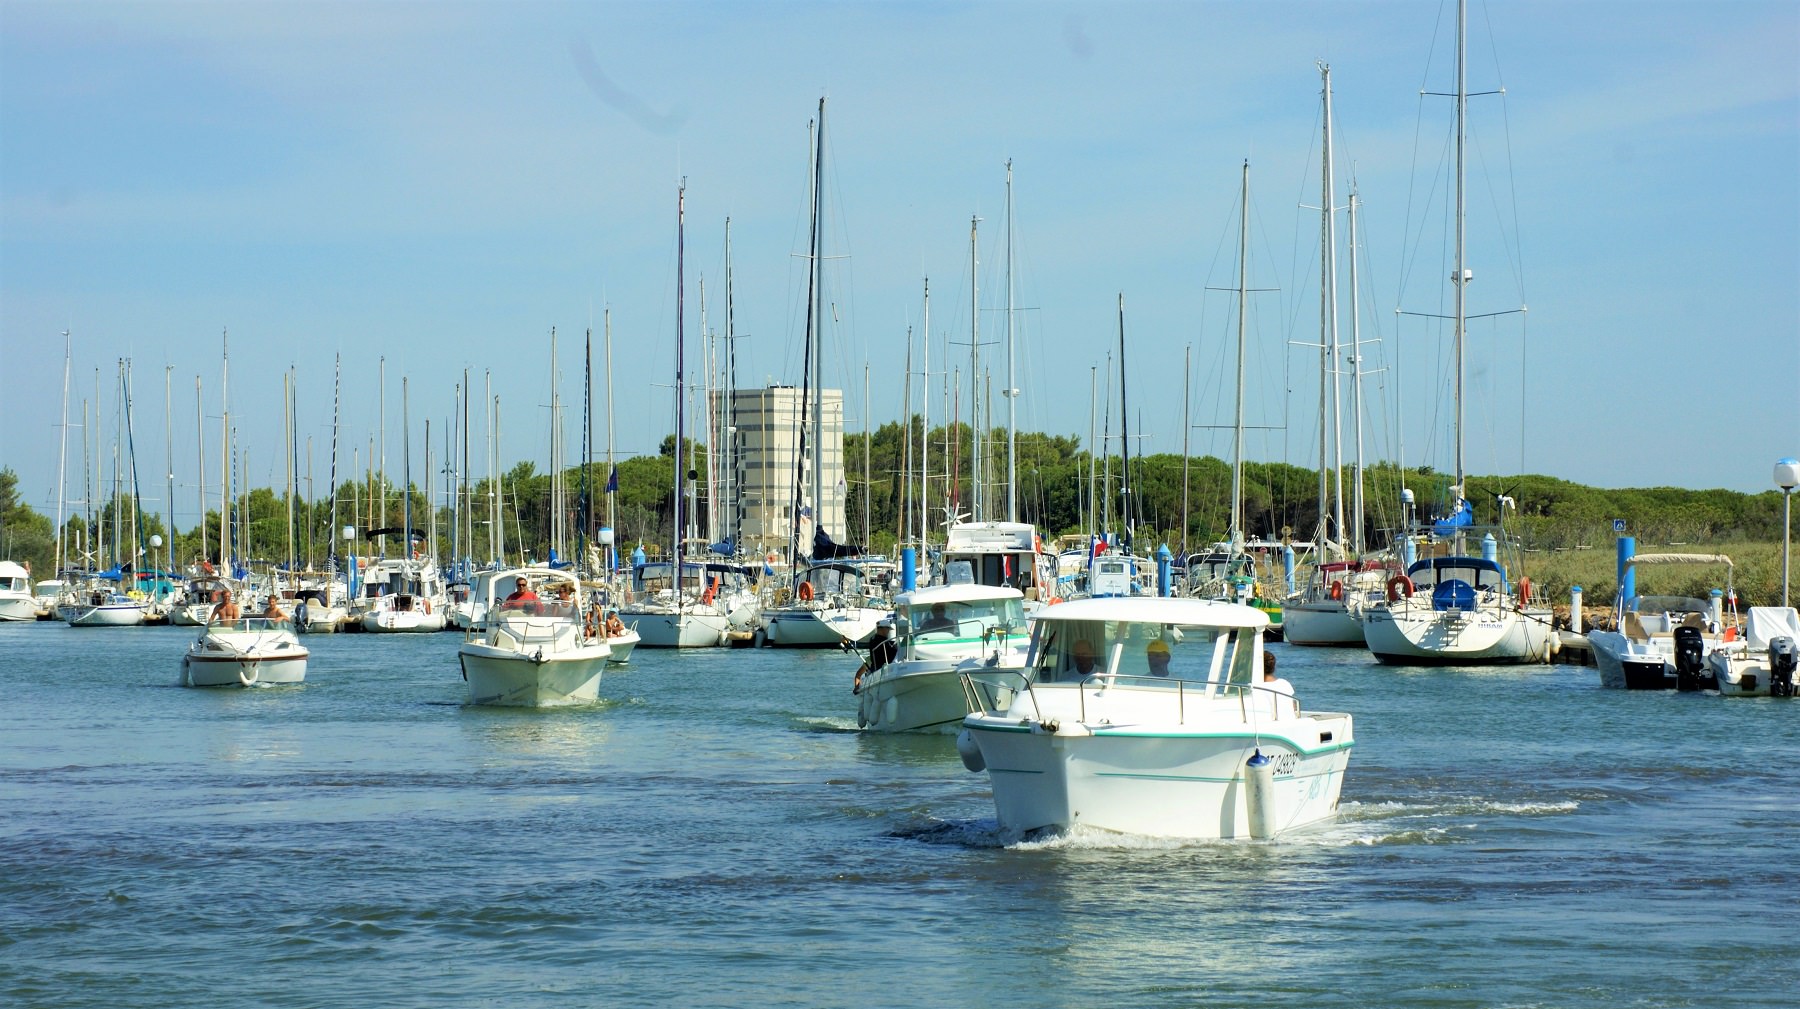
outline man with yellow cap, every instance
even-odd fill
[[[1169,667],[1171,656],[1169,645],[1163,640],[1159,638],[1150,641],[1146,647],[1146,658],[1152,676],[1165,677],[1170,676]]]

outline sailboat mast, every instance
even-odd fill
[[[735,439],[735,342],[733,288],[733,270],[731,250],[731,221],[728,216],[725,221],[725,338],[723,370],[724,386],[718,413],[721,430],[723,491],[728,519],[725,523],[726,535],[736,552],[740,552],[740,512],[735,477],[736,448]]]
[[[328,553],[328,569],[335,572],[337,568],[338,516],[336,484],[336,474],[338,457],[339,411],[339,399],[341,388],[341,354],[334,356],[333,418],[330,469],[328,484],[331,503],[330,508],[330,523],[327,531]]]
[[[922,564],[925,560],[929,544],[929,490],[930,484],[929,419],[930,386],[929,349],[931,343],[929,281],[926,276],[923,286],[922,348],[921,395],[922,408],[920,458],[919,532]]]
[[[822,96],[819,102],[817,129],[815,137],[813,214],[810,271],[812,275],[809,308],[813,331],[810,338],[812,390],[812,415],[809,439],[814,526],[816,531],[825,529],[825,499],[823,493],[823,468],[824,456],[822,348],[823,339],[822,242],[824,209],[823,202],[823,163],[826,127],[825,112],[826,100]]]
[[[912,514],[911,504],[908,498],[910,483],[913,451],[911,403],[910,397],[912,373],[913,331],[908,326],[903,383],[903,411],[904,437],[902,454],[896,529],[896,546],[903,546],[908,537],[906,527]]]
[[[979,389],[980,377],[979,333],[978,230],[979,216],[972,216],[970,234],[971,256],[971,379],[970,393],[971,413],[971,519],[977,522],[984,521],[982,446],[985,437],[982,431]]]
[[[222,362],[221,401],[222,405],[221,442],[222,474],[219,542],[221,547],[221,559],[220,568],[228,575],[233,571],[231,552],[231,485],[232,481],[229,397],[229,359],[228,330],[222,330]]]
[[[678,239],[675,361],[675,437],[673,449],[673,468],[672,581],[678,618],[682,607],[681,581],[682,577],[682,539],[684,516],[682,496],[684,480],[684,407],[685,403],[684,366],[684,277],[685,177],[678,187]]]
[[[168,550],[165,554],[165,568],[174,569],[174,564],[167,562],[173,551],[175,544],[174,488],[172,430],[172,366],[165,365],[165,448],[166,498],[164,532]]]
[[[413,530],[411,525],[410,510],[412,487],[410,476],[410,446],[408,377],[403,375],[402,418],[403,491],[402,514],[403,557],[410,561],[413,555]]]
[[[1234,553],[1244,541],[1242,517],[1242,472],[1246,333],[1249,164],[1247,158],[1242,166],[1238,301],[1238,334],[1232,489],[1232,508],[1230,522],[1230,539]]]
[[[1181,545],[1181,557],[1185,559],[1188,554],[1188,517],[1190,513],[1190,446],[1189,437],[1191,429],[1190,413],[1191,405],[1191,345],[1184,348],[1182,431],[1182,525],[1180,541]]]
[[[604,310],[603,320],[607,395],[607,442],[608,480],[606,492],[607,506],[607,526],[615,530],[615,546],[618,541],[614,513],[616,490],[613,431],[612,356],[612,343],[610,317],[610,306]],[[614,557],[608,556],[609,571],[614,565]]]
[[[199,501],[199,519],[198,524],[201,537],[200,557],[203,561],[209,554],[207,523],[205,517],[206,508],[205,465],[203,418],[202,379],[197,374],[195,380],[196,404],[196,440],[198,483],[197,490]]]
[[[1455,140],[1455,270],[1452,278],[1454,286],[1455,450],[1455,478],[1453,489],[1458,505],[1465,496],[1464,423],[1465,324],[1466,320],[1465,288],[1471,278],[1465,264],[1465,186],[1466,180],[1465,141],[1467,93],[1466,86],[1466,0],[1458,0],[1457,33]]]
[[[1351,537],[1353,550],[1359,557],[1364,549],[1364,498],[1361,353],[1357,256],[1357,214],[1359,199],[1353,175],[1348,204],[1350,305],[1351,320],[1352,406],[1354,438],[1354,471]]]
[[[56,517],[57,531],[55,563],[51,578],[61,579],[67,554],[65,542],[67,523],[65,515],[66,463],[67,458],[66,437],[68,422],[68,405],[72,348],[71,331],[65,329],[65,364],[63,378],[61,415],[59,430],[58,500]]]
[[[1016,497],[1016,402],[1019,391],[1016,386],[1014,364],[1014,293],[1013,266],[1014,226],[1012,180],[1012,160],[1006,161],[1007,231],[1006,239],[1007,329],[1007,381],[1005,393],[1008,403],[1007,487],[1006,496],[1008,521],[1017,523],[1019,519]]]
[[[1335,191],[1332,134],[1332,97],[1329,65],[1321,63],[1324,129],[1323,152],[1323,192],[1322,207],[1326,240],[1321,257],[1325,265],[1326,292],[1321,295],[1328,295],[1325,333],[1329,356],[1331,441],[1332,445],[1333,519],[1334,538],[1341,546],[1344,540],[1344,516],[1342,418],[1340,379],[1341,350],[1337,314],[1337,271],[1334,202]]]
[[[1123,292],[1119,292],[1117,305],[1120,361],[1119,367],[1121,402],[1121,437],[1122,459],[1120,496],[1121,510],[1121,519],[1124,529],[1124,546],[1127,553],[1133,553],[1135,548],[1134,539],[1135,525],[1130,496],[1132,492],[1131,484],[1129,419],[1126,394],[1125,313]]]

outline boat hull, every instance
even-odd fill
[[[429,613],[413,610],[392,610],[378,609],[366,613],[361,620],[362,630],[371,633],[426,633],[442,631],[446,627],[445,617],[441,611]]]
[[[1384,663],[1413,665],[1536,664],[1549,662],[1555,646],[1550,610],[1515,610],[1507,609],[1435,610],[1425,603],[1405,603],[1372,607],[1364,613],[1363,627],[1366,645]]]
[[[1285,604],[1282,611],[1282,624],[1284,640],[1290,644],[1309,646],[1348,647],[1367,647],[1362,624],[1342,600],[1322,600]]]
[[[877,623],[891,611],[871,607],[790,607],[764,612],[764,642],[771,647],[808,648],[832,648],[863,644],[873,637]]]
[[[291,632],[276,626],[256,629],[220,629],[203,634],[188,650],[182,662],[182,685],[194,687],[231,687],[265,685],[296,684],[304,681],[310,651],[298,644]]]
[[[532,655],[471,641],[459,649],[459,662],[468,686],[469,704],[526,707],[547,707],[594,703],[598,697],[598,688],[611,651],[604,645],[567,650],[536,660]]]
[[[628,662],[633,651],[641,640],[640,636],[635,630],[628,628],[624,633],[608,637],[606,641],[611,650],[608,661],[614,664],[622,664]]]
[[[999,824],[1006,830],[1020,832],[1081,826],[1131,834],[1198,839],[1238,839],[1252,836],[1244,765],[1258,750],[1275,762],[1272,817],[1278,833],[1321,822],[1336,813],[1350,750],[1347,730],[1340,736],[1346,742],[1309,748],[1277,733],[1152,730],[1144,727],[1088,727],[1066,722],[1049,729],[1042,722],[1021,726],[1018,720],[976,714],[964,722],[989,774]]]
[[[968,671],[968,666],[938,662],[894,662],[864,677],[858,694],[858,727],[871,732],[953,734],[960,731],[964,717],[976,711],[1005,708],[1011,701],[1012,690],[972,679],[966,688],[962,673]]]
[[[721,647],[726,644],[732,625],[725,614],[688,611],[680,613],[622,612],[620,616],[631,621],[633,628],[639,636],[638,648],[676,648]]]
[[[147,608],[142,602],[128,604],[82,605],[67,606],[62,611],[62,618],[72,627],[123,627],[144,625],[147,615]]]
[[[38,603],[34,597],[21,593],[8,593],[0,596],[0,622],[9,621],[24,622],[37,620],[38,615]]]

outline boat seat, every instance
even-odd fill
[[[1626,611],[1620,623],[1620,630],[1628,640],[1640,642],[1648,642],[1650,637],[1643,625],[1639,616],[1636,612]]]
[[[1685,627],[1689,627],[1705,631],[1707,627],[1706,621],[1702,614],[1690,612],[1682,621],[1679,626]]]

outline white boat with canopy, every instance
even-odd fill
[[[0,621],[36,621],[38,612],[38,604],[32,592],[29,568],[13,561],[0,559]]]
[[[1588,631],[1587,638],[1602,687],[1628,689],[1674,689],[1679,683],[1678,658],[1690,680],[1711,675],[1701,673],[1705,655],[1735,635],[1735,628],[1728,625],[1720,608],[1709,601],[1690,596],[1638,594],[1629,599],[1615,598],[1614,629]],[[1721,565],[1725,568],[1725,598],[1735,599],[1732,558],[1721,554],[1639,554],[1626,559],[1627,572],[1635,572],[1640,566]]]
[[[1742,639],[1721,644],[1705,656],[1705,665],[1719,693],[1725,696],[1766,696],[1790,698],[1795,696],[1800,664],[1800,612],[1793,607],[1749,607]]]
[[[1020,669],[1025,664],[1028,630],[1021,593],[1016,589],[959,584],[924,588],[897,596],[893,607],[898,649],[896,659],[862,675],[852,689],[859,701],[858,726],[867,730],[885,732],[955,733],[967,714],[1001,704],[1009,689],[983,683],[973,695],[967,688],[962,673],[995,668]]]
[[[465,640],[457,653],[470,704],[527,707],[546,707],[594,702],[611,649],[599,632],[599,613],[587,606],[577,578],[566,570],[530,568],[504,571],[487,580],[484,627],[479,635]]]
[[[1216,601],[1156,597],[1074,600],[1038,613],[1025,669],[964,673],[971,691],[981,684],[1012,691],[1008,703],[967,716],[957,745],[967,768],[989,774],[999,824],[1009,831],[1087,827],[1142,835],[1193,838],[1265,838],[1324,820],[1335,812],[1354,739],[1350,714],[1305,711],[1281,681],[1265,687],[1262,633],[1269,617],[1253,607]]]

